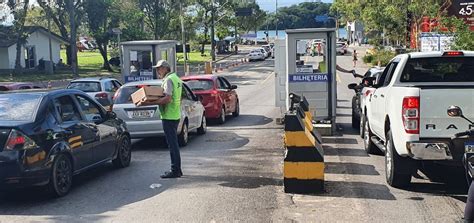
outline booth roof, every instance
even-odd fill
[[[284,31],[287,33],[306,33],[323,32],[335,32],[336,30],[336,28],[306,28],[304,29],[288,29]]]
[[[122,42],[119,44],[124,45],[160,45],[173,44],[177,44],[178,42],[179,41],[171,40],[141,40],[139,41],[134,41]]]

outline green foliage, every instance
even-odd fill
[[[363,58],[363,62],[366,64],[371,64],[374,59],[374,56],[370,54],[366,54]]]
[[[376,50],[376,51],[371,62],[373,66],[379,65],[380,62],[380,66],[386,66],[391,59],[396,56],[395,52],[394,52],[387,50]]]
[[[278,29],[289,29],[306,28],[310,28],[323,27],[324,24],[316,22],[315,17],[319,15],[330,15],[330,8],[331,4],[327,3],[313,2],[305,2],[297,5],[286,7],[279,8],[277,17],[278,19]],[[274,25],[276,20],[275,14],[271,14],[267,19],[267,21],[262,28],[266,28],[267,24]]]
[[[441,27],[445,27],[448,29],[444,31],[442,30],[439,31],[454,36],[454,40],[451,46],[452,50],[474,50],[474,32],[470,30],[468,25],[461,19],[454,17],[445,17],[441,19]]]

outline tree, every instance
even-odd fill
[[[70,13],[74,13],[74,24],[79,24],[83,16],[82,4],[82,0],[38,0],[37,2],[44,11],[47,17],[52,20],[55,26],[59,30],[59,34],[65,39],[71,39],[70,34],[73,33],[71,29],[71,24]],[[76,58],[74,61],[77,66],[77,51],[76,38],[73,45],[71,40],[70,43],[66,48],[67,64],[72,65],[72,57]],[[77,26],[75,26],[74,32],[77,32]],[[71,8],[67,7],[70,1]],[[72,55],[73,50],[76,54],[76,55]],[[78,37],[74,34],[74,38]]]
[[[16,54],[15,67],[14,74],[21,74],[23,70],[21,63],[21,57],[22,47],[26,44],[28,36],[27,31],[25,27],[25,23],[29,4],[29,0],[19,1],[9,0],[7,3],[9,10],[13,16],[14,21],[13,22],[12,33],[15,37],[16,41]],[[4,14],[2,20],[4,20],[10,16]]]
[[[111,32],[112,28],[118,27],[120,20],[118,16],[120,13],[119,9],[113,6],[118,6],[119,1],[115,0],[85,0],[84,8],[87,14],[88,26],[90,31],[96,42],[101,55],[103,59],[103,68],[111,72],[113,71],[108,61],[108,53],[107,48],[110,39],[112,35]]]
[[[469,26],[465,22],[463,19],[459,19],[453,16],[451,17],[444,17],[441,19],[440,26],[446,28],[438,30],[443,33],[450,34],[448,35],[454,36],[454,40],[451,46],[451,49],[456,50],[474,50],[474,32],[470,30]]]
[[[245,7],[248,7],[252,9],[253,13],[251,16],[247,16],[239,17],[235,20],[238,21],[238,27],[246,33],[250,31],[255,31],[259,29],[266,21],[267,19],[267,15],[265,11],[261,10],[258,4],[254,3],[247,6]]]
[[[153,31],[154,39],[158,40],[164,37],[168,33],[170,29],[169,25],[173,16],[178,15],[180,11],[176,12],[179,8],[178,2],[170,0],[140,0],[140,3],[143,7],[145,17],[144,20],[145,25],[151,30]]]

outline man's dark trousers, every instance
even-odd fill
[[[179,147],[177,133],[177,129],[179,124],[179,120],[162,120],[163,127],[167,142],[168,146],[170,150],[171,162],[171,171],[177,173],[181,172],[181,161]]]

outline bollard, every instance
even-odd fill
[[[301,105],[301,98],[296,99],[300,99],[296,105],[292,103],[292,109],[285,114],[284,123],[285,121],[285,128],[284,143],[287,150],[285,159],[284,160],[284,191],[287,193],[297,193],[304,194],[317,193],[323,191],[324,187],[324,170],[325,166],[324,161],[324,155],[322,146],[313,135],[313,134],[308,127],[306,114],[303,108],[306,105]]]

